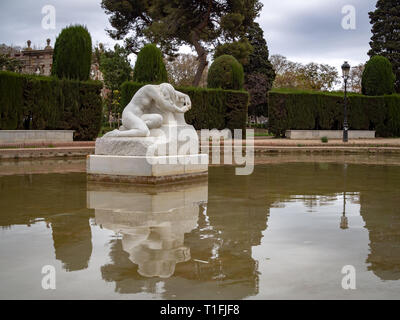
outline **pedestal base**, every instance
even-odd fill
[[[89,181],[95,181],[119,183],[124,183],[143,184],[150,185],[177,182],[205,178],[208,174],[208,155],[204,154],[196,155],[172,156],[149,157],[141,156],[121,156],[99,155],[90,155],[87,159],[87,175]]]

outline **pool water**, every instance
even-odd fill
[[[150,188],[121,185],[87,183],[84,171],[84,160],[59,162],[53,167],[49,161],[43,163],[0,163],[0,299],[384,299],[400,299],[400,158],[383,156],[371,158],[363,156],[322,157],[300,156],[259,157],[253,175],[237,177],[233,166],[210,166],[208,180],[189,184]],[[345,289],[342,284],[346,274],[341,272],[346,265],[353,269],[355,289]],[[44,289],[43,280],[47,276],[46,265],[54,268],[55,289]]]

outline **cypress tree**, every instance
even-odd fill
[[[154,44],[148,44],[141,49],[137,57],[133,73],[133,77],[134,81],[142,83],[150,83],[159,84],[164,82],[168,82],[168,77],[165,64],[164,63],[162,53]]]
[[[395,88],[397,92],[400,92],[400,12],[400,0],[378,0],[375,11],[369,13],[370,19],[372,26],[372,31],[373,35],[370,43],[371,49],[368,53],[370,57],[377,55],[385,56],[392,63],[393,71],[396,77]]]
[[[269,51],[266,40],[265,41],[263,31],[258,23],[254,22],[247,32],[247,36],[253,48],[253,50],[249,57],[248,63],[244,65],[245,79],[245,88],[249,91],[250,95],[249,113],[259,117],[261,115],[268,116],[268,100],[267,93],[271,90],[276,74],[270,61],[269,60]],[[261,83],[264,88],[260,87]]]
[[[269,60],[269,51],[266,40],[264,38],[264,34],[259,24],[255,22],[252,27],[250,27],[248,31],[247,36],[253,48],[253,50],[249,57],[248,63],[244,65],[244,71],[246,75],[256,73],[265,75],[267,78],[271,88],[273,82],[275,78],[275,72],[271,63]]]
[[[220,88],[228,90],[243,90],[244,76],[243,67],[237,60],[237,59],[230,55],[223,55],[215,59],[210,68],[208,73],[207,84],[208,88]]]
[[[63,29],[57,38],[54,49],[53,58],[52,74],[60,78],[74,79],[84,81],[89,79],[92,55],[92,42],[90,34],[85,26],[75,25]]]
[[[365,95],[374,96],[378,96],[388,94],[392,94],[394,91],[394,83],[395,77],[392,71],[392,66],[389,60],[382,56],[374,56],[367,62],[363,72],[362,79],[362,93]]]

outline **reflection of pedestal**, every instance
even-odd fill
[[[129,259],[138,266],[139,274],[146,277],[160,277],[167,278],[173,275],[176,264],[190,260],[190,249],[184,245],[184,235],[197,227],[197,223],[200,205],[207,201],[208,192],[207,183],[177,186],[172,186],[164,189],[156,188],[141,189],[129,187],[108,186],[95,184],[88,184],[88,207],[95,209],[96,223],[103,227],[114,231],[122,235],[122,249],[129,254]]]
[[[88,179],[93,181],[114,182],[128,182],[140,184],[152,184],[165,183],[200,178],[208,175],[208,156],[205,154],[199,154],[199,143],[197,134],[193,127],[188,125],[164,125],[159,129],[152,129],[150,137],[107,137],[96,140],[96,154],[88,156],[87,165],[87,169]]]

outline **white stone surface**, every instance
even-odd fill
[[[190,232],[197,227],[199,212],[204,209],[208,198],[208,187],[207,183],[184,185],[161,190],[157,188],[149,190],[139,190],[98,185],[88,185],[87,200],[88,208],[95,210],[95,218],[96,224],[119,234],[122,238],[122,248],[129,255],[129,259],[138,266],[138,273],[145,277],[155,277],[168,278],[174,274],[176,264],[190,260],[191,256],[190,249],[184,245],[185,234]]]
[[[90,155],[87,159],[87,173],[95,175],[128,176],[153,177],[199,173],[208,171],[208,155],[204,154],[199,154],[195,155],[171,156],[150,157],[142,156],[122,156],[100,155]]]
[[[285,136],[290,139],[307,140],[318,140],[326,136],[328,139],[343,139],[343,130],[286,130]],[[375,131],[359,130],[349,130],[349,139],[375,139]]]
[[[40,143],[63,142],[72,142],[74,130],[0,130],[0,143]]]
[[[150,137],[107,137],[96,139],[96,146],[95,155],[139,156],[154,155],[154,156],[167,155],[178,155],[199,154],[199,141],[197,133],[193,126],[185,124],[186,125],[179,125],[174,124],[170,125],[163,125],[158,129],[152,129]]]

